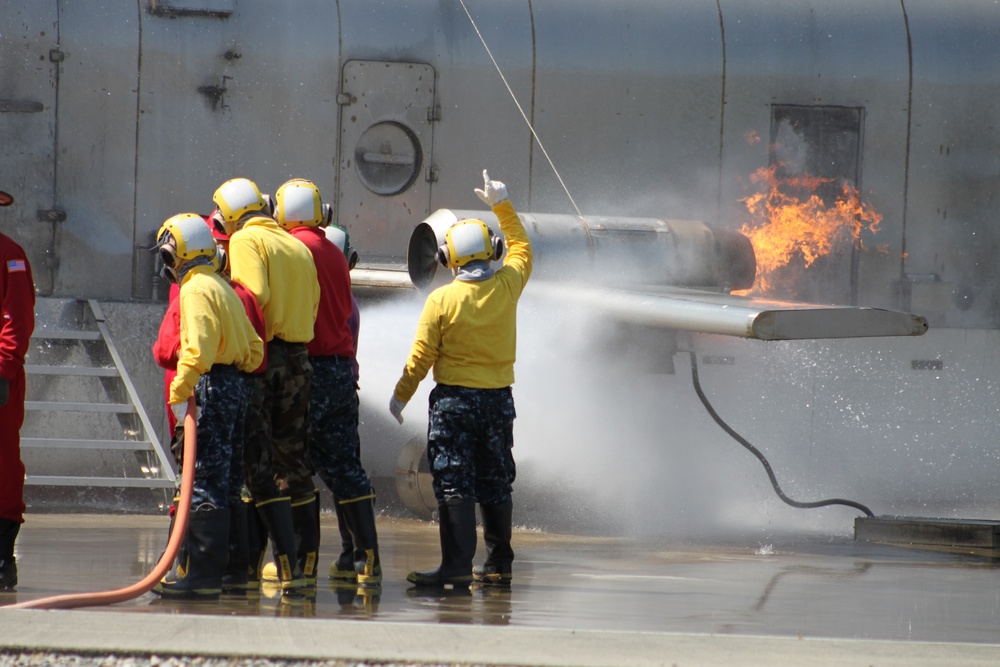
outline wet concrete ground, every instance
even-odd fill
[[[114,611],[116,623],[129,623],[134,614],[153,614],[338,619],[410,625],[513,627],[534,630],[611,633],[624,632],[668,636],[697,635],[769,638],[897,641],[898,656],[919,654],[920,642],[975,646],[1000,662],[1000,562],[992,556],[860,543],[845,537],[787,536],[766,544],[640,542],[515,531],[515,582],[510,591],[478,590],[456,595],[415,594],[404,579],[409,570],[436,566],[439,556],[436,524],[382,517],[378,523],[385,581],[377,594],[332,586],[322,578],[314,600],[290,607],[267,588],[258,599],[225,598],[217,602],[166,602],[148,593],[128,602],[85,610],[90,620]],[[167,518],[142,516],[47,515],[30,515],[18,541],[19,585],[17,591],[0,593],[0,606],[66,593],[118,589],[136,582],[152,569],[166,541]],[[335,517],[325,515],[321,573],[329,566],[337,546]],[[19,610],[0,610],[0,647],[16,645],[3,629]],[[566,654],[558,664],[591,664],[586,657]],[[646,664],[623,659],[619,664]]]

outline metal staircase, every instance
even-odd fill
[[[41,460],[31,463],[27,460],[26,485],[42,486],[174,489],[176,474],[172,458],[160,442],[110,334],[101,305],[93,299],[76,303],[79,310],[73,327],[36,328],[26,360],[25,371],[28,378],[28,399],[25,403],[26,417],[21,433],[22,457],[33,455]],[[33,470],[42,470],[51,474],[33,474]]]

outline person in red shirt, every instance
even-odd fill
[[[34,328],[35,289],[30,265],[23,249],[8,236],[0,234],[0,341],[0,590],[14,589],[18,582],[14,547],[26,507],[23,498],[25,469],[20,456],[20,429],[24,421],[25,383],[24,360]],[[8,206],[13,203],[13,197],[0,191],[0,206]]]
[[[342,547],[341,554],[329,567],[329,577],[332,582],[356,582],[357,576],[354,566],[355,560],[359,560],[365,556],[354,543],[354,539],[348,527],[342,510],[339,504],[335,503],[335,507]],[[349,270],[353,270],[359,260],[358,252],[350,245],[348,231],[339,225],[331,223],[324,227],[325,236],[346,256]],[[348,320],[348,325],[351,331],[354,348],[354,357],[352,363],[353,373],[356,383],[360,376],[357,355],[360,326],[360,308],[352,292],[352,313]],[[356,455],[360,460],[360,441]]]
[[[330,241],[323,229],[331,221],[332,211],[322,200],[317,185],[305,179],[293,179],[282,185],[275,194],[275,217],[280,226],[305,245],[312,253],[320,286],[320,303],[314,328],[314,338],[306,345],[313,370],[309,412],[310,432],[307,447],[307,459],[333,495],[338,511],[353,539],[354,571],[359,586],[380,586],[382,577],[373,504],[374,495],[370,480],[360,461],[358,385],[355,374],[355,341],[349,321],[354,313],[348,262],[344,252]],[[315,543],[318,547],[318,520],[315,526]]]

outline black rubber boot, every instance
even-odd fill
[[[368,495],[357,498],[340,501],[340,507],[344,515],[345,522],[353,538],[353,543],[357,552],[354,563],[358,586],[376,586],[381,584],[382,578],[373,501],[374,495]]]
[[[247,591],[259,591],[261,587],[261,572],[266,554],[268,539],[267,529],[254,503],[252,501],[247,504],[247,532],[248,552]]]
[[[166,575],[164,575],[163,580],[172,580],[177,579],[183,576],[187,561],[186,538],[181,541],[181,542],[171,568]],[[170,508],[169,513],[170,518],[167,535],[167,541],[168,543],[173,533],[176,522],[176,518],[177,504],[179,499],[175,497]]]
[[[353,539],[345,518],[343,510],[338,499],[334,496],[334,507],[338,522],[339,533],[341,537],[342,549],[340,555],[331,565],[329,569],[329,578],[335,582],[344,582],[353,583],[357,581],[357,573],[354,567],[355,561],[364,559],[363,552],[355,551]]]
[[[248,578],[249,568],[248,517],[247,504],[238,498],[231,502],[231,510],[229,528],[229,541],[228,562],[222,580],[222,589],[223,593],[234,595],[245,595],[249,587]]]
[[[477,543],[475,501],[462,498],[451,498],[439,504],[439,527],[442,558],[440,566],[432,570],[422,572],[418,571],[410,572],[407,576],[408,581],[419,587],[429,587],[446,588],[467,587],[473,581],[472,565]]]
[[[183,576],[169,580],[165,578],[155,585],[151,591],[161,596],[177,599],[217,599],[221,593],[223,572],[228,558],[228,545],[230,510],[211,507],[203,507],[189,512],[186,540],[188,559]]]
[[[512,564],[514,553],[511,546],[512,528],[512,501],[505,505],[496,507],[480,506],[483,522],[485,543],[487,555],[484,565],[473,569],[473,575],[476,581],[486,585],[510,587],[512,579]]]
[[[17,585],[18,581],[16,561],[14,553],[15,542],[20,528],[20,522],[9,519],[0,519],[0,590],[13,590]]]
[[[319,490],[312,497],[300,503],[292,503],[293,522],[297,540],[297,551],[298,563],[307,585],[315,587],[317,580],[317,570],[320,541],[320,515]]]
[[[257,504],[257,509],[273,545],[273,551],[283,595],[294,595],[301,594],[306,586],[305,579],[298,564],[296,544],[290,498],[284,497]]]

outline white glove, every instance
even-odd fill
[[[400,425],[403,423],[402,411],[406,406],[408,402],[400,401],[393,395],[390,400],[389,405],[389,411]]]
[[[492,208],[494,206],[507,200],[508,196],[505,184],[499,181],[490,180],[487,169],[483,169],[484,189],[475,189],[475,192],[483,202]]]
[[[170,404],[170,408],[176,419],[179,424],[183,424],[188,408],[188,402],[186,401],[176,404]],[[197,420],[197,411],[194,416]]]

